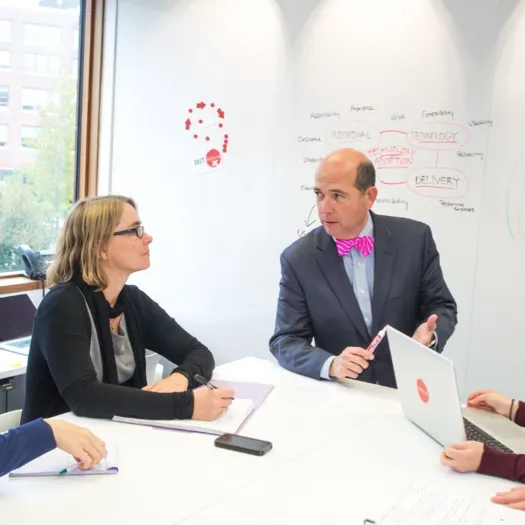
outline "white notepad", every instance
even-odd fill
[[[116,446],[106,444],[107,456],[91,469],[87,470],[83,470],[76,466],[77,464],[73,457],[60,449],[56,449],[30,462],[24,466],[10,473],[10,477],[59,476],[92,475],[115,474],[119,471]]]
[[[187,420],[157,420],[139,419],[116,416],[112,419],[119,422],[159,427],[164,428],[214,434],[221,435],[225,433],[235,433],[253,410],[253,403],[251,399],[235,399],[226,412],[213,421]]]

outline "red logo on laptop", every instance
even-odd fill
[[[429,393],[427,388],[423,380],[419,379],[417,381],[417,387],[418,393],[421,399],[426,404],[429,400]]]

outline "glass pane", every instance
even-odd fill
[[[10,69],[11,55],[10,51],[6,50],[0,50],[0,69]]]
[[[31,72],[35,71],[36,67],[36,55],[31,53],[24,53],[23,56],[23,70],[26,72]]]
[[[78,76],[79,68],[79,62],[78,58],[74,58],[71,63],[72,65],[72,75],[76,77]]]
[[[72,73],[71,60],[79,60],[78,44],[71,41],[79,27],[82,1],[78,0],[3,0],[0,4],[0,42],[9,41],[10,56],[0,49],[0,68],[2,72],[2,83],[0,87],[0,272],[22,270],[17,248],[22,244],[28,244],[34,251],[53,250],[58,233],[74,199],[78,94],[77,78]]]
[[[51,56],[49,58],[48,74],[56,75],[60,74],[61,70],[61,60],[59,57]]]
[[[44,25],[39,24],[27,23],[24,26],[24,44],[36,46],[53,47],[60,47],[62,43],[62,28],[59,26]]]
[[[0,124],[0,147],[6,147],[8,144],[8,125],[6,124]]]
[[[36,64],[36,69],[37,73],[43,74],[47,74],[48,64],[47,66],[48,60],[46,55],[37,55]]]
[[[0,85],[0,107],[8,107],[9,103],[9,86]]]
[[[1,19],[0,22],[0,41],[5,42],[10,42],[11,40],[11,21],[9,20]]]
[[[21,131],[21,143],[22,147],[27,148],[35,149],[38,142],[38,139],[41,133],[42,128],[38,126],[22,126]]]
[[[26,88],[22,90],[22,109],[27,110],[34,111],[47,106],[52,102],[52,92],[48,90],[38,89],[32,89]]]

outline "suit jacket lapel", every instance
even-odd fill
[[[318,229],[317,241],[317,245],[320,251],[317,261],[325,277],[349,318],[365,341],[370,339],[365,322],[351,284],[345,269],[343,260],[338,254],[335,244],[323,228]]]
[[[371,213],[374,225],[374,281],[372,303],[373,327],[373,335],[383,328],[382,323],[382,317],[385,304],[388,299],[389,295],[395,260],[395,247],[392,241],[392,235],[390,230],[384,222],[383,218],[375,214]]]

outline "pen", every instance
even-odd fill
[[[386,333],[386,327],[381,330],[380,330],[376,336],[372,341],[368,347],[367,350],[373,353],[376,348],[380,343],[384,337]]]
[[[366,350],[371,352],[372,353],[373,353],[384,337],[386,333],[386,327],[382,328],[378,333],[369,345]],[[375,522],[369,521],[370,523],[374,523]],[[351,378],[348,376],[346,376],[346,378]]]
[[[73,465],[75,466],[71,466],[63,469],[57,474],[62,475],[63,475],[70,472],[74,470],[78,467],[78,464]]]
[[[217,389],[217,387],[211,383],[206,380],[205,378],[198,374],[197,373],[194,377],[194,378],[198,383],[211,389]],[[231,399],[234,400],[233,396]]]
[[[197,373],[194,377],[194,378],[198,383],[211,389],[217,389],[217,387],[209,382],[202,376],[198,374]]]

